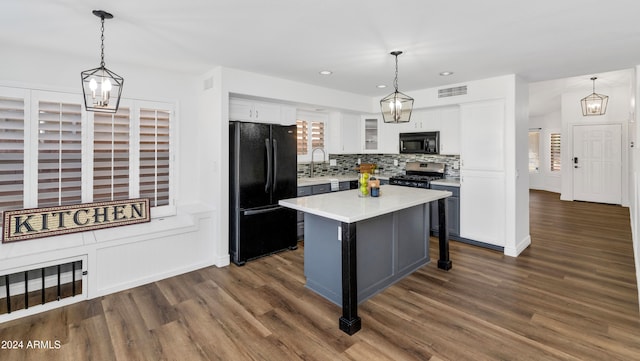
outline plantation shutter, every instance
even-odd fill
[[[120,106],[116,114],[94,112],[94,141],[93,164],[93,202],[128,199],[130,178],[129,170],[130,144],[129,138],[130,130],[130,109]]]
[[[311,122],[311,149],[320,148],[324,148],[324,122]]]
[[[81,168],[82,164],[81,153],[81,105],[61,102],[39,101],[38,108],[38,207],[42,207],[81,203]]]
[[[303,120],[296,120],[297,136],[297,155],[306,155],[308,151],[308,129],[307,122]]]
[[[561,170],[561,133],[550,133],[550,169],[552,172]]]
[[[24,170],[25,162],[24,157],[25,139],[25,105],[24,100],[20,98],[0,97],[0,217],[3,211],[22,208],[24,203],[23,199],[24,195]]]
[[[152,207],[165,205],[169,205],[169,181],[170,159],[169,136],[171,112],[163,110],[147,109],[141,108],[140,114],[140,198],[150,198],[150,204]]]

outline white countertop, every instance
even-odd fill
[[[442,179],[434,180],[430,181],[430,184],[436,185],[449,186],[456,187],[460,187],[460,182],[459,178],[446,178]]]
[[[452,192],[391,185],[382,185],[380,189],[380,197],[358,197],[359,189],[327,193],[297,198],[284,199],[279,201],[279,205],[300,211],[347,223],[352,223],[437,200],[451,196]]]

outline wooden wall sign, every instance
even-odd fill
[[[107,228],[146,222],[150,221],[149,199],[137,199],[91,203],[30,209],[5,211],[3,215],[3,236],[2,243],[6,243],[50,236]]]

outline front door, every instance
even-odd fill
[[[621,124],[608,124],[606,125],[573,125],[573,156],[572,160],[573,178],[573,199],[577,200],[604,203],[621,204],[622,173]]]

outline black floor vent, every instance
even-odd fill
[[[0,275],[0,314],[8,314],[20,310],[25,310],[38,305],[42,305],[83,294],[83,260],[78,260],[22,271],[10,274]]]

